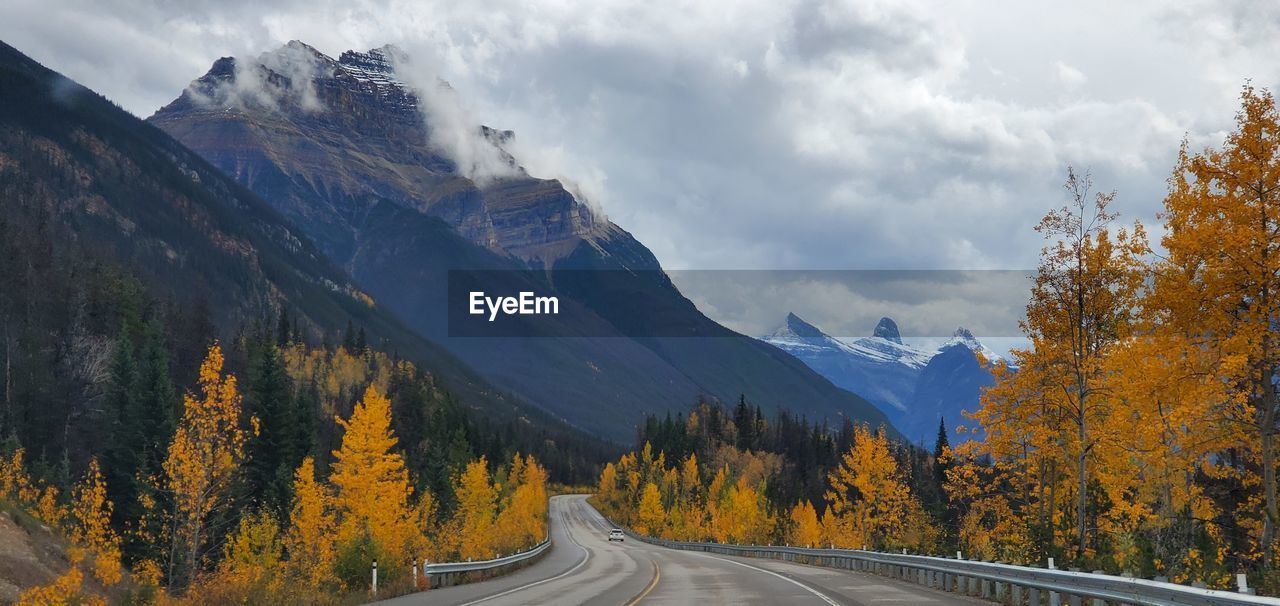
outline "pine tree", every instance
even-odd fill
[[[351,320],[348,320],[347,326],[343,334],[342,346],[350,353],[353,353],[357,351],[356,342],[356,337],[353,324]]]
[[[289,493],[293,471],[307,453],[299,443],[297,411],[293,398],[293,388],[279,351],[271,339],[264,336],[250,340],[248,347],[249,371],[244,403],[249,414],[259,420],[256,435],[251,436],[246,445],[245,484],[247,493],[265,508],[283,519],[290,499]]]
[[[755,444],[755,431],[756,425],[753,416],[752,408],[748,406],[744,395],[740,395],[739,401],[734,411],[733,423],[736,429],[738,438],[737,445],[740,450],[750,450],[754,448]]]
[[[141,426],[143,422],[134,390],[137,385],[137,368],[133,353],[134,345],[127,328],[123,325],[117,337],[111,363],[105,405],[110,414],[109,440],[104,457],[108,491],[107,496],[112,502],[120,504],[114,511],[114,523],[120,527],[140,516],[136,475],[142,468],[144,435]]]
[[[933,453],[935,459],[940,459],[950,448],[947,430],[945,423],[945,418],[940,417],[938,430]]]
[[[143,478],[160,473],[167,449],[176,429],[179,412],[179,400],[170,375],[170,358],[164,335],[164,328],[158,320],[153,320],[146,325],[143,343],[138,363],[137,382],[134,390],[140,415],[143,420],[142,429],[143,467],[140,471]]]
[[[287,346],[293,341],[292,329],[287,306],[281,305],[279,316],[276,329],[276,342],[277,346],[282,348]]]
[[[942,486],[945,482],[946,476],[946,472],[950,465],[951,454],[951,450],[944,418],[940,418],[938,431],[933,452],[933,462],[934,478],[937,485]]]

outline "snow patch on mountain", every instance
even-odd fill
[[[984,359],[990,363],[994,363],[1003,359],[1001,355],[988,347],[980,341],[967,329],[959,326],[950,339],[938,348],[935,354],[951,347],[958,345],[962,345],[966,347],[971,351],[981,354]]]
[[[792,313],[779,329],[761,338],[798,358],[840,387],[858,394],[880,407],[912,442],[928,442],[933,439],[940,419],[945,419],[955,445],[973,436],[956,434],[957,425],[971,425],[963,413],[977,410],[981,389],[994,379],[986,366],[1003,358],[985,345],[964,327],[958,328],[950,338],[935,349],[927,350],[904,344],[897,323],[886,317],[878,322],[871,336],[845,340],[832,337]]]

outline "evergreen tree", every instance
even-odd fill
[[[280,311],[276,332],[276,342],[279,347],[285,347],[292,341],[291,326],[287,307],[282,305]]]
[[[349,352],[356,352],[356,337],[353,324],[349,319],[343,337],[342,346]]]
[[[294,471],[307,453],[300,448],[292,384],[276,346],[266,333],[250,340],[248,351],[249,360],[248,379],[244,403],[249,415],[258,420],[257,435],[251,435],[246,445],[245,481],[247,493],[272,511],[282,516],[286,513],[291,498],[290,491]]]
[[[945,424],[945,418],[940,418],[938,431],[934,449],[934,459],[940,459],[944,453],[950,448],[947,430]]]
[[[143,430],[141,447],[144,451],[144,471],[147,475],[159,472],[180,415],[177,391],[171,379],[169,354],[166,344],[162,324],[155,319],[147,324],[139,360],[134,390]]]
[[[105,407],[110,417],[108,422],[110,429],[104,460],[108,499],[117,504],[112,521],[121,527],[126,520],[137,519],[137,488],[134,475],[141,467],[142,456],[140,440],[142,436],[140,413],[134,390],[137,385],[137,367],[133,352],[134,346],[126,323],[122,323],[111,360]]]
[[[733,420],[738,436],[738,448],[745,450],[750,450],[754,449],[755,435],[755,430],[756,426],[752,408],[748,407],[745,399],[745,395],[740,395],[739,401],[735,409]]]
[[[951,465],[951,452],[944,418],[940,418],[939,427],[933,454],[933,478],[942,500],[946,499],[945,485],[946,481],[946,473]]]
[[[295,446],[299,454],[315,456],[316,439],[315,434],[320,418],[320,410],[319,399],[313,385],[299,385],[295,392],[293,400],[294,411],[292,432]]]

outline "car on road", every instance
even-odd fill
[[[608,535],[608,541],[617,541],[622,542],[625,538],[623,531],[616,528],[611,530]]]

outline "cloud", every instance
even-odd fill
[[[474,116],[454,89],[437,74],[406,58],[401,58],[396,65],[396,74],[415,89],[427,127],[430,143],[456,164],[459,172],[483,187],[496,179],[515,177],[523,174],[514,157],[502,147],[502,133],[483,130],[479,119]]]
[[[1056,80],[1068,89],[1075,89],[1087,82],[1087,77],[1080,70],[1061,61],[1055,61],[1054,66]]]
[[[229,108],[262,107],[278,111],[283,103],[310,112],[317,112],[324,109],[314,89],[314,82],[328,66],[313,48],[292,40],[285,46],[249,59],[235,61],[233,77],[218,79],[204,86],[193,84],[186,91],[196,103]]]
[[[1194,147],[1220,142],[1232,121],[1242,81],[1275,88],[1280,78],[1280,5],[1241,0],[1184,3],[1087,1],[1056,11],[1016,0],[947,2],[820,0],[572,3],[516,0],[470,3],[398,0],[139,2],[135,0],[11,0],[0,7],[0,37],[143,116],[169,101],[218,56],[253,56],[298,38],[331,55],[393,43],[430,67],[422,75],[429,91],[435,76],[451,83],[452,92],[430,99],[443,142],[476,171],[503,170],[470,128],[480,123],[517,132],[508,149],[533,175],[563,178],[653,249],[666,267],[695,269],[1032,268],[1042,242],[1031,228],[1047,208],[1060,205],[1066,164],[1091,168],[1100,187],[1119,190],[1116,209],[1153,226],[1180,140],[1188,136]],[[708,297],[707,306],[728,311],[733,305]]]

